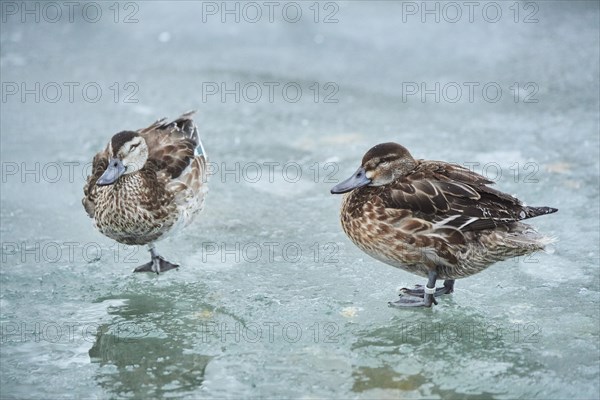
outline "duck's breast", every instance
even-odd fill
[[[105,235],[125,244],[146,244],[160,239],[165,233],[169,231],[177,219],[178,215],[176,207],[173,200],[174,196],[158,184],[152,185],[148,184],[142,173],[122,176],[117,183],[107,186],[99,187],[95,213],[95,223],[98,229]]]

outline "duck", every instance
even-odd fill
[[[96,229],[102,234],[120,243],[128,245],[147,245],[151,256],[151,261],[134,269],[134,272],[152,272],[157,274],[180,267],[166,260],[157,252],[155,243],[178,232],[190,224],[198,213],[203,210],[207,191],[206,155],[193,118],[195,111],[189,111],[169,123],[165,117],[142,129],[121,131],[113,135],[104,149],[95,155],[92,162],[91,173],[86,180],[82,202],[87,215],[91,218]]]
[[[379,261],[428,279],[426,285],[400,289],[400,300],[387,303],[393,307],[431,307],[438,304],[436,297],[454,292],[454,280],[468,277],[482,271],[497,262],[542,250],[556,239],[538,233],[534,227],[520,221],[557,212],[557,208],[525,206],[519,199],[490,187],[494,183],[485,177],[459,165],[445,162],[415,159],[407,149],[398,143],[390,142],[375,145],[365,153],[360,166],[354,174],[331,189],[331,194],[344,194],[341,206],[340,218],[343,231],[359,249]],[[438,279],[443,281],[443,286],[435,287]]]

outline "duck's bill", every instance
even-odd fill
[[[121,160],[115,158],[111,158],[108,166],[105,171],[97,181],[96,184],[100,186],[109,185],[115,183],[119,177],[123,175],[125,171],[125,168]]]
[[[364,168],[360,167],[351,177],[340,183],[332,188],[331,191],[332,194],[340,194],[345,193],[350,191],[367,185],[371,183],[371,180],[367,178]]]

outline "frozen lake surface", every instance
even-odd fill
[[[207,398],[480,398],[591,399],[599,397],[599,72],[599,11],[598,2],[500,2],[499,10],[483,2],[473,9],[428,2],[433,14],[423,13],[422,2],[382,2],[278,3],[274,9],[231,2],[224,11],[221,2],[100,2],[84,10],[38,3],[2,2],[0,66],[2,75],[1,146],[2,161],[0,302],[2,331],[0,392],[2,398],[139,398],[162,397]],[[424,283],[422,279],[373,260],[352,245],[338,224],[340,197],[329,195],[330,187],[353,172],[370,146],[384,141],[399,141],[418,158],[446,160],[473,166],[497,181],[498,187],[532,205],[558,207],[559,213],[530,221],[541,231],[560,239],[550,252],[500,263],[477,275],[457,282],[456,292],[429,310],[399,310],[386,307],[401,287]],[[143,128],[161,116],[174,117],[190,109],[198,109],[197,122],[213,168],[205,212],[182,235],[157,244],[163,256],[183,267],[159,276],[132,274],[132,268],[149,260],[147,250],[117,245],[94,230],[81,205],[83,180],[92,157],[118,130]]]

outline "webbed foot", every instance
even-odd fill
[[[435,285],[438,275],[436,270],[430,270],[428,274],[428,282],[426,287],[420,286],[414,289],[409,289],[405,288],[401,289],[402,293],[400,299],[394,302],[390,302],[387,304],[391,307],[405,308],[403,307],[430,307],[434,304],[438,304],[435,298],[439,291],[440,294],[450,293],[453,289],[454,280],[448,280],[444,282],[444,287],[436,289]],[[407,294],[407,296],[403,296],[403,294]]]
[[[150,245],[150,251],[152,259],[151,261],[138,267],[133,270],[133,272],[153,272],[157,274],[161,272],[165,272],[169,270],[178,268],[179,265],[171,263],[158,254],[155,249],[153,245]]]
[[[430,294],[425,294],[425,298],[421,297],[422,298],[411,296],[403,296],[398,300],[394,302],[388,302],[388,306],[393,307],[401,308],[408,307],[432,307],[433,304],[438,305],[437,301],[435,299],[434,295]]]
[[[157,274],[168,271],[168,270],[175,269],[179,267],[179,265],[171,263],[160,256],[156,256],[158,257],[154,258],[149,262],[138,267],[133,270],[133,272],[154,272]]]
[[[400,288],[400,296],[407,295],[409,296],[420,297],[422,298],[425,294],[423,285],[415,285],[415,288]],[[444,286],[436,288],[434,295],[436,297],[447,294],[453,293],[454,289],[454,280],[444,280]]]

